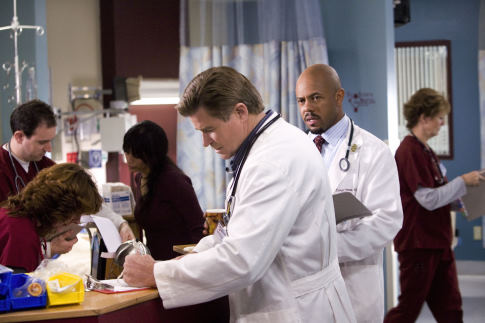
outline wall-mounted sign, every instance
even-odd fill
[[[354,108],[354,112],[358,112],[358,108],[362,107],[366,107],[370,105],[375,104],[375,100],[372,92],[362,92],[358,91],[360,92],[348,92],[346,93],[348,101],[353,108]]]

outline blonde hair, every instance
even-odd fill
[[[404,109],[403,113],[407,122],[406,127],[410,129],[414,128],[417,124],[421,115],[428,117],[433,117],[443,112],[446,114],[450,112],[450,107],[449,103],[442,94],[431,88],[421,88],[411,96],[408,102],[404,103]]]

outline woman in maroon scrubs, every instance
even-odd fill
[[[129,129],[124,137],[123,147],[128,165],[131,171],[136,173],[134,194],[136,201],[134,215],[138,224],[144,229],[149,250],[155,260],[168,260],[181,255],[173,252],[173,245],[190,244],[197,243],[203,236],[204,217],[191,182],[190,178],[179,169],[167,154],[168,150],[168,141],[164,130],[154,122],[144,121]],[[225,297],[206,303],[174,309],[164,311],[175,322],[214,322],[229,322],[228,302]]]
[[[438,134],[446,115],[450,110],[449,104],[444,97],[433,89],[423,88],[416,92],[404,106],[404,114],[410,134],[403,139],[395,155],[399,175],[401,196],[404,214],[403,226],[394,241],[400,265],[400,289],[399,304],[388,312],[384,322],[415,322],[425,301],[438,322],[462,322],[461,296],[458,285],[455,261],[452,249],[452,231],[450,213],[452,205],[460,205],[459,198],[466,194],[466,185],[478,185],[479,181],[485,179],[477,170],[460,176],[449,182],[446,177],[446,170],[428,144],[428,140]]]
[[[102,199],[90,175],[80,166],[76,164],[58,164],[40,171],[36,177],[18,194],[10,197],[1,204],[0,213],[0,264],[13,268],[18,271],[29,272],[34,270],[43,258],[42,248],[46,242],[40,237],[56,234],[58,230],[70,223],[78,223],[82,214],[92,214],[97,213],[102,203]],[[77,239],[74,235],[71,239]]]

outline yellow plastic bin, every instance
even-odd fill
[[[48,306],[60,305],[69,304],[79,303],[83,302],[84,298],[84,287],[82,278],[80,276],[68,273],[60,273],[49,278],[47,282]]]

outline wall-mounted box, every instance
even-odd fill
[[[124,135],[129,128],[136,124],[137,120],[136,115],[127,114],[123,114],[115,117],[106,118],[100,119],[101,146],[102,150],[110,152],[121,152],[122,150],[123,139]]]
[[[482,228],[479,226],[474,226],[473,229],[473,239],[476,240],[481,240],[482,238]]]

